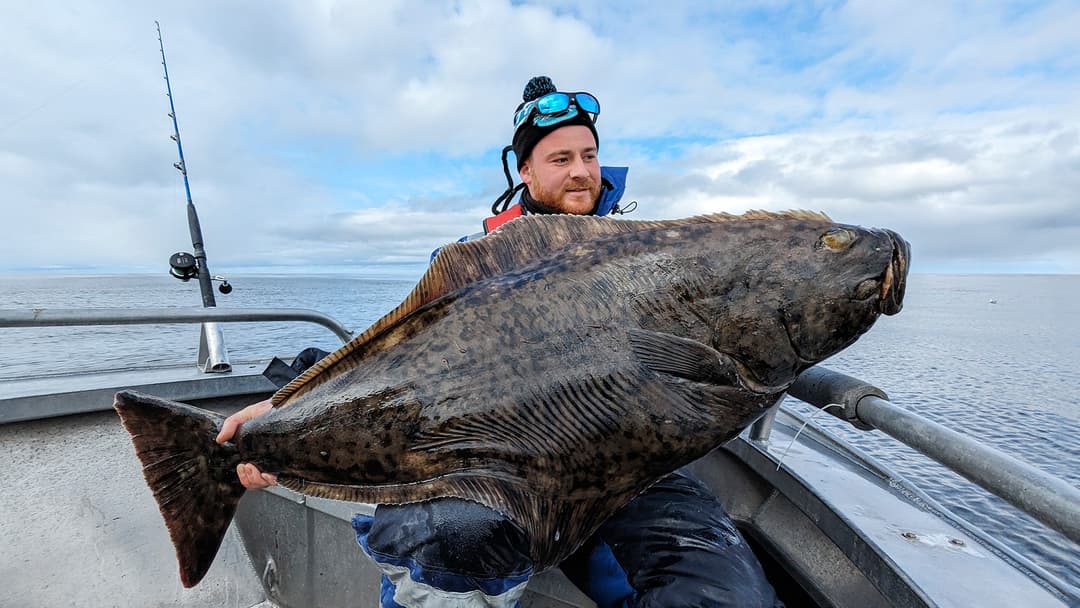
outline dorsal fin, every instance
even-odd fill
[[[360,350],[373,339],[395,325],[426,304],[475,282],[510,272],[540,258],[545,257],[569,245],[599,237],[664,227],[672,227],[695,223],[748,220],[793,219],[832,221],[822,213],[803,211],[771,212],[754,210],[737,216],[723,213],[673,220],[620,220],[590,216],[560,215],[531,215],[522,217],[502,226],[486,237],[473,241],[449,244],[442,249],[418,283],[401,304],[373,324],[361,334],[311,367],[276,393],[272,399],[275,406],[281,406],[304,387],[314,386],[312,380],[345,358]]]

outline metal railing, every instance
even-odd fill
[[[296,321],[315,323],[330,330],[344,343],[354,336],[334,318],[314,310],[281,308],[251,309],[207,308],[147,308],[49,309],[39,308],[27,310],[0,309],[0,328],[123,325],[179,324],[202,323],[197,368],[203,373],[193,376],[171,370],[163,374],[152,368],[99,371],[79,381],[78,373],[49,377],[45,383],[40,381],[46,378],[32,378],[20,385],[7,385],[0,393],[0,424],[100,411],[111,410],[114,392],[124,387],[152,391],[159,396],[180,401],[213,397],[231,397],[272,391],[274,386],[261,375],[252,375],[249,369],[239,374],[233,373],[219,335],[221,322],[263,322]]]
[[[813,367],[803,373],[789,389],[791,395],[807,403],[823,409],[863,430],[877,429],[902,442],[999,497],[1074,541],[1080,543],[1080,491],[1066,482],[1008,455],[889,402],[884,392],[861,380],[821,367]],[[840,405],[843,409],[833,409],[832,405]]]
[[[213,322],[240,322],[295,321],[309,322],[324,326],[335,334],[344,342],[348,342],[354,334],[334,318],[315,310],[282,308],[154,308],[138,309],[116,308],[78,309],[55,309],[37,308],[25,310],[0,309],[0,327],[88,326],[95,325],[174,324]]]

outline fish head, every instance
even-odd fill
[[[714,334],[713,347],[733,358],[742,385],[756,393],[775,393],[786,389],[802,371],[844,349],[869,330],[880,315],[896,315],[902,308],[910,257],[910,245],[894,231],[833,223],[823,216],[767,225],[747,230],[736,240],[746,273],[726,293]]]

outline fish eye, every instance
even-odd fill
[[[858,237],[853,231],[843,228],[832,228],[823,234],[819,240],[819,244],[831,250],[838,251],[846,249],[852,246]]]

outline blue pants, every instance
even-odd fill
[[[782,606],[755,556],[715,497],[698,481],[679,471],[666,477],[611,517],[583,546],[560,565],[564,573],[601,608],[630,607],[754,607],[773,608]],[[378,506],[374,517],[357,515],[353,521],[359,543],[383,571],[382,608],[400,608],[404,606],[515,607],[533,570],[526,535],[517,525],[491,509],[469,501],[449,498],[408,505]]]

